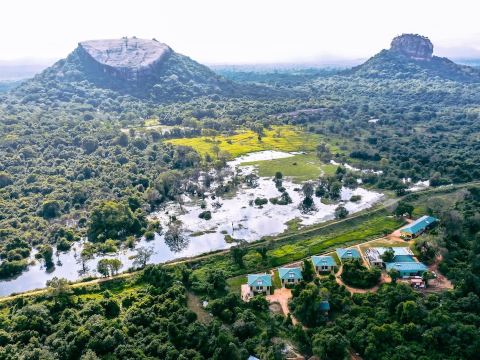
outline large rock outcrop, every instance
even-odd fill
[[[456,81],[469,83],[474,82],[480,82],[480,70],[471,67],[457,64],[446,58],[433,56],[433,45],[430,40],[426,37],[415,34],[404,34],[393,38],[390,49],[384,49],[364,63],[344,72],[344,74],[366,78],[379,79],[395,79],[399,80],[412,79],[445,79]]]
[[[106,73],[127,80],[136,80],[140,78],[144,75],[146,76],[152,73],[172,51],[169,46],[154,40],[139,39],[135,37],[129,38],[124,37],[120,39],[100,40],[93,40],[80,42],[78,46],[79,55],[94,63]]]
[[[223,96],[240,96],[252,89],[257,94],[256,87],[239,85],[220,76],[207,67],[182,54],[177,53],[167,45],[156,40],[141,39],[135,37],[118,39],[82,41],[78,44],[77,48],[64,59],[60,60],[37,76],[33,81],[41,88],[49,88],[54,96],[52,87],[60,92],[62,99],[94,98],[106,91],[111,91],[108,96],[113,97],[126,95],[150,101],[159,102],[188,101],[196,97],[212,95]]]
[[[431,60],[433,53],[433,45],[431,41],[426,37],[416,34],[403,34],[396,37],[392,40],[390,50],[400,53],[409,57],[416,60]]]

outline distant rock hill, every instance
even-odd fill
[[[68,101],[72,97],[90,98],[95,95],[98,89],[107,91],[111,94],[128,95],[145,100],[160,102],[188,100],[198,96],[209,95],[234,96],[245,92],[245,88],[216,74],[206,66],[202,65],[186,56],[177,53],[168,46],[154,39],[150,40],[126,37],[121,39],[84,41],[79,43],[77,48],[65,59],[59,61],[19,88],[19,92],[23,92],[28,99],[44,96],[51,98],[60,98],[64,101]]]
[[[154,76],[156,71],[162,67],[163,60],[166,60],[172,53],[172,49],[167,45],[154,40],[149,40],[133,38],[132,39],[124,38],[123,39],[105,40],[96,40],[80,42],[76,51],[78,56],[87,64],[100,70],[111,76],[128,81],[137,81],[150,76]]]
[[[415,34],[404,34],[393,38],[390,49],[382,51],[364,63],[345,72],[345,74],[368,78],[403,79],[419,78],[424,79],[430,79],[437,78],[462,82],[480,82],[480,72],[478,69],[463,65],[457,64],[446,58],[433,56],[433,45],[430,40],[426,37]]]

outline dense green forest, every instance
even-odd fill
[[[282,359],[286,355],[284,349],[294,346],[305,355],[315,355],[323,359],[343,359],[349,357],[349,349],[368,359],[476,359],[479,347],[479,318],[480,273],[478,268],[480,217],[480,191],[477,186],[417,203],[415,195],[408,200],[442,219],[441,227],[426,237],[418,238],[417,245],[422,248],[427,244],[432,251],[424,253],[427,258],[442,253],[441,271],[453,280],[456,289],[442,293],[421,294],[404,284],[383,284],[376,293],[356,294],[352,295],[331,276],[296,285],[290,307],[294,314],[305,326],[292,324],[291,318],[270,314],[265,297],[259,296],[245,304],[236,293],[227,291],[224,270],[207,267],[201,272],[202,263],[163,267],[159,265],[150,266],[130,280],[118,280],[86,288],[72,288],[62,280],[51,281],[47,294],[29,298],[19,298],[0,306],[0,358],[53,359],[94,359],[98,358],[145,359],[161,358],[170,359],[221,359],[227,356],[236,359],[244,359],[253,354],[262,359]],[[318,304],[327,298],[332,308],[327,316],[318,310]],[[200,299],[208,302],[206,311],[201,309]]]
[[[357,352],[365,359],[476,359],[480,350],[480,192],[475,183],[480,180],[479,116],[480,88],[477,69],[457,65],[441,57],[422,64],[385,50],[361,66],[348,70],[221,71],[219,75],[179,53],[169,58],[164,70],[143,87],[123,85],[86,65],[76,52],[35,77],[0,95],[0,277],[9,279],[27,269],[34,248],[39,251],[35,256],[51,268],[53,250],[65,251],[84,237],[93,253],[133,246],[143,236],[149,238],[164,230],[147,216],[171,199],[180,203],[182,195],[202,197],[205,192],[190,182],[213,169],[220,174],[230,156],[213,145],[210,154],[191,147],[174,145],[165,140],[206,136],[213,138],[251,129],[260,143],[266,131],[278,125],[294,125],[314,139],[314,158],[324,164],[347,164],[371,171],[353,172],[340,165],[332,173],[298,188],[311,203],[314,195],[336,200],[342,185],[355,189],[360,181],[366,188],[385,192],[392,198],[401,197],[402,213],[428,213],[441,219],[439,228],[417,240],[415,249],[421,260],[429,264],[440,258],[439,270],[452,281],[455,289],[438,293],[420,293],[401,283],[382,284],[377,292],[351,294],[331,277],[301,283],[294,288],[290,309],[300,324],[293,325],[292,318],[270,313],[267,301],[262,296],[243,303],[231,280],[250,271],[263,271],[336,246],[336,236],[347,243],[370,240],[398,228],[405,221],[393,215],[394,209],[382,209],[377,217],[366,215],[352,222],[349,235],[340,223],[330,234],[319,228],[314,235],[296,233],[295,224],[289,224],[288,232],[276,245],[266,239],[250,248],[246,243],[218,256],[179,265],[150,265],[130,277],[86,287],[74,286],[59,278],[48,283],[48,292],[0,303],[0,359],[245,359],[251,354],[263,359],[284,359],[287,350],[322,359],[343,359]],[[343,278],[346,284],[365,289],[378,283],[380,274],[354,263],[347,265]],[[432,188],[452,184],[463,186],[451,196],[407,195],[408,179],[412,183],[428,180]],[[256,181],[239,177],[219,190],[227,193],[242,182]],[[328,316],[317,309],[326,298],[332,308]],[[346,218],[349,212],[339,206],[336,219]],[[275,181],[281,189],[282,173],[275,173]],[[269,199],[257,199],[255,205],[267,204]],[[113,263],[104,263],[107,277]]]
[[[358,167],[384,171],[383,175],[363,174],[363,182],[379,189],[393,189],[401,196],[406,188],[401,179],[429,180],[433,186],[474,181],[480,179],[478,141],[478,85],[440,80],[381,80],[335,75],[305,82],[297,88],[299,93],[309,93],[309,99],[262,100],[201,97],[187,102],[162,105],[146,103],[129,97],[115,95],[108,90],[95,89],[95,96],[75,88],[77,92],[89,98],[85,104],[83,97],[62,99],[55,90],[47,92],[47,87],[40,88],[35,94],[29,90],[38,80],[23,84],[13,93],[4,96],[1,114],[0,195],[4,210],[0,219],[2,257],[13,264],[0,272],[8,275],[23,269],[30,246],[43,243],[54,245],[66,238],[70,242],[84,233],[92,210],[101,200],[112,200],[129,204],[129,210],[141,218],[162,201],[173,196],[165,182],[186,178],[202,164],[194,149],[172,146],[161,141],[166,136],[155,130],[137,132],[127,129],[144,124],[145,119],[156,118],[166,125],[178,126],[176,136],[195,136],[206,130],[215,133],[228,133],[240,128],[257,129],[283,123],[303,126],[308,131],[322,135],[329,140],[318,144],[318,157],[325,161],[348,162]],[[65,225],[70,219],[79,225],[67,231]],[[146,232],[145,226],[140,226],[132,235]],[[174,187],[176,192],[182,192],[181,186]]]

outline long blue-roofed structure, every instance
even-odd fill
[[[419,235],[429,228],[431,227],[439,221],[437,218],[430,216],[425,215],[413,222],[400,229],[401,236],[408,239],[413,238]]]

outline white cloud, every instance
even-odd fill
[[[213,63],[258,63],[318,60],[324,58],[352,58],[367,57],[388,46],[393,36],[407,32],[420,33],[429,37],[439,49],[453,49],[460,43],[462,48],[475,48],[478,44],[478,17],[480,3],[474,1],[410,0],[396,1],[374,0],[338,0],[334,1],[302,0],[161,0],[81,0],[17,0],[2,2],[0,59],[9,59],[29,57],[44,58],[59,58],[65,56],[74,49],[79,41],[98,38],[117,38],[125,35],[157,39],[168,44],[176,50],[202,62]]]

